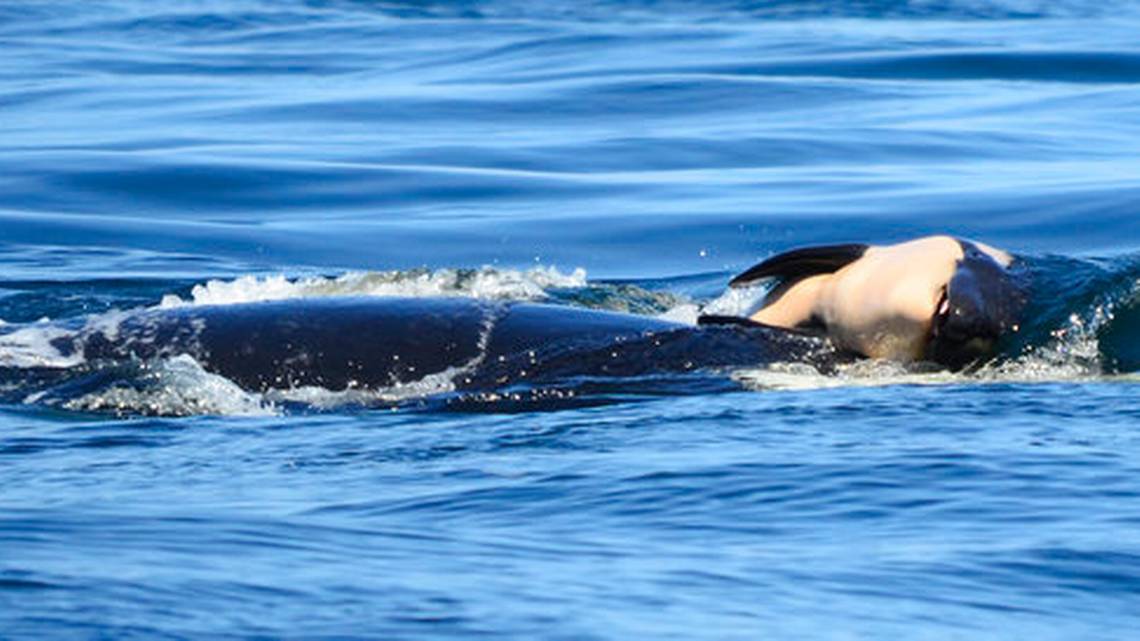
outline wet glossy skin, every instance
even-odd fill
[[[839,347],[867,357],[909,362],[925,359],[957,367],[990,353],[997,336],[1017,329],[1014,320],[1019,289],[1007,272],[1013,257],[998,249],[946,236],[933,236],[889,246],[869,246],[862,256],[833,272],[809,276],[777,291],[776,296],[751,317],[754,321],[779,327],[820,326]]]

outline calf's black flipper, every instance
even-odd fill
[[[832,273],[862,257],[870,245],[863,244],[838,244],[834,245],[801,248],[782,253],[764,260],[733,278],[729,284],[733,287],[744,287],[764,278],[777,278],[786,285],[807,277],[819,274]]]

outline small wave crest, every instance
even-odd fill
[[[172,358],[126,365],[130,371],[99,372],[83,383],[65,385],[65,391],[51,390],[30,395],[24,402],[38,403],[78,412],[104,412],[119,415],[176,416],[213,415],[242,416],[271,416],[280,413],[274,403],[258,394],[247,392],[228,379],[206,371],[190,356],[183,355]]]
[[[701,315],[716,315],[748,317],[759,307],[769,289],[765,284],[742,288],[728,288],[716,298],[703,302],[680,299],[673,302],[673,306],[657,316],[663,320],[692,325],[696,325]]]
[[[462,296],[485,299],[538,300],[546,298],[550,289],[586,287],[586,271],[580,267],[566,274],[553,267],[538,267],[523,271],[484,267],[479,269],[454,269],[369,272],[352,272],[334,277],[319,276],[291,279],[282,275],[268,276],[244,276],[231,281],[211,280],[204,284],[194,286],[187,299],[170,293],[163,298],[159,307],[168,308],[192,305],[224,305],[275,300],[340,296],[375,296],[408,297]]]
[[[471,364],[453,367],[416,380],[379,388],[350,386],[342,391],[313,386],[266,390],[261,393],[247,391],[226,377],[209,372],[190,355],[179,355],[174,357],[139,361],[112,367],[91,369],[85,376],[25,395],[23,402],[78,412],[103,413],[118,416],[275,416],[295,412],[325,412],[356,408],[384,409],[412,408],[423,405],[433,398],[440,398],[457,390],[456,381],[469,372]]]

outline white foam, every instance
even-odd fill
[[[896,362],[875,360],[863,360],[840,366],[834,374],[823,374],[812,366],[804,363],[777,363],[761,368],[741,370],[733,373],[733,378],[749,389],[758,390],[802,390],[847,387],[873,387],[895,385],[939,385],[963,382],[967,380],[966,376],[945,371],[933,371],[915,370]]]
[[[79,351],[66,355],[53,345],[53,341],[72,337],[74,332],[42,322],[37,324],[18,329],[8,334],[0,335],[0,366],[15,368],[65,368],[77,366],[84,361],[83,354]]]
[[[119,384],[66,401],[61,405],[66,409],[76,411],[110,411],[120,414],[142,414],[168,416],[212,415],[239,416],[268,416],[277,414],[276,406],[259,395],[246,392],[226,378],[207,372],[190,356],[183,355],[146,365],[144,373],[127,384]]]
[[[748,318],[759,306],[770,289],[766,286],[758,286],[735,288],[728,288],[717,298],[706,304],[702,310],[702,314],[710,314],[736,316]]]
[[[801,363],[777,363],[765,367],[735,371],[733,377],[751,390],[792,390],[899,385],[935,385],[960,383],[1023,383],[1078,382],[1104,379],[1096,332],[1112,318],[1111,308],[1098,305],[1086,318],[1074,314],[1066,327],[1053,332],[1051,342],[1034,347],[1018,357],[987,364],[971,372],[959,373],[930,369],[921,365],[911,366],[891,361],[863,360],[839,366],[834,374],[823,374],[810,365]]]
[[[290,402],[303,404],[314,409],[327,411],[346,406],[372,406],[395,403],[423,398],[450,392],[456,389],[455,381],[469,370],[467,366],[449,368],[443,371],[428,375],[418,380],[376,389],[352,387],[337,391],[315,386],[306,386],[287,389],[276,389],[267,391],[264,396],[267,401],[277,404]]]
[[[698,319],[701,314],[701,307],[694,303],[682,303],[671,308],[655,317],[660,320],[690,325],[696,325]]]
[[[747,318],[759,307],[768,290],[767,286],[757,286],[741,288],[728,288],[717,298],[702,304],[685,301],[676,305],[655,317],[659,319],[689,325],[696,325],[700,316],[705,315],[721,315]]]
[[[477,270],[423,270],[380,272],[352,272],[336,277],[309,277],[290,280],[283,275],[261,277],[245,276],[229,281],[213,280],[193,288],[189,301],[174,295],[166,295],[159,306],[166,308],[193,305],[225,305],[260,301],[338,296],[416,297],[456,296],[489,299],[539,300],[547,297],[547,289],[585,287],[587,273],[580,267],[569,273],[560,272],[554,267],[539,267],[524,271],[498,269],[485,267]]]
[[[976,374],[980,378],[1011,381],[1073,381],[1093,379],[1103,375],[1097,331],[1114,318],[1111,306],[1097,305],[1087,316],[1071,315],[1067,326],[1052,332],[1052,340],[1042,345],[1033,347],[1024,354],[1014,359],[983,368]]]
[[[810,365],[799,363],[779,363],[763,368],[743,370],[734,373],[733,378],[749,389],[761,391],[772,390],[802,390],[850,387],[878,387],[900,385],[940,385],[963,384],[1073,382],[1104,379],[1100,375],[1076,368],[1056,367],[1033,361],[1013,361],[967,373],[959,373],[942,370],[933,371],[913,370],[902,364],[888,361],[859,361],[839,368],[834,374],[823,374]]]

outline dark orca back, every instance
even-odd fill
[[[480,340],[486,321],[496,313],[495,305],[460,299],[329,298],[300,301],[276,301],[231,305],[191,307],[144,312],[124,321],[114,333],[95,332],[84,337],[83,348],[87,360],[166,358],[186,354],[196,359],[207,371],[220,374],[249,390],[314,386],[335,390],[358,386],[373,387],[412,381],[474,359],[480,354]]]
[[[533,303],[479,301],[467,298],[371,298],[289,300],[221,306],[203,306],[147,311],[127,318],[112,330],[83,331],[74,348],[82,349],[88,362],[192,356],[208,371],[224,376],[245,389],[256,391],[312,386],[335,390],[357,387],[377,389],[410,382],[454,368],[456,386],[476,389],[595,376],[634,376],[728,366],[756,365],[779,360],[805,360],[820,352],[823,340],[765,327],[693,327],[635,315]]]

